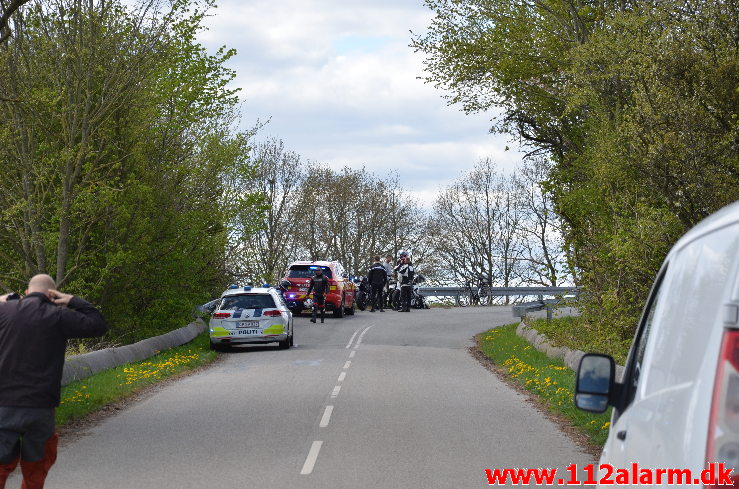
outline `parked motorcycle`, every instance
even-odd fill
[[[370,289],[367,277],[361,277],[359,280],[355,299],[357,306],[361,311],[365,310],[369,301],[370,293]]]
[[[418,290],[421,283],[425,282],[425,277],[419,274],[414,277],[413,282],[412,294],[411,301],[411,307],[418,309],[427,309],[430,307],[427,303],[425,297],[421,295]]]
[[[390,307],[395,310],[399,310],[401,307],[401,287],[400,282],[396,280],[391,280],[391,287],[389,291],[389,297]]]
[[[393,297],[396,285],[396,280],[392,278],[388,278],[387,284],[383,292],[383,304],[385,308],[394,308],[393,303]]]

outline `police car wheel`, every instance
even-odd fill
[[[343,318],[344,316],[345,311],[344,306],[344,301],[343,296],[338,308],[334,309],[333,313],[334,317],[339,318]]]

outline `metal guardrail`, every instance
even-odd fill
[[[522,318],[526,316],[527,313],[546,309],[547,313],[547,320],[551,320],[553,313],[553,307],[559,303],[562,299],[539,299],[541,300],[515,305],[512,307],[513,317],[518,317]]]
[[[485,289],[488,296],[519,296],[562,295],[575,294],[579,293],[579,287],[489,287]],[[469,293],[470,287],[418,287],[419,295],[428,296],[461,296]],[[471,289],[476,291],[476,288]]]
[[[562,299],[544,299],[544,296],[553,296],[578,295],[580,291],[580,287],[490,287],[485,289],[485,296],[538,296],[538,300],[536,301],[519,304],[513,306],[513,317],[521,317],[525,316],[527,312],[532,312],[547,309],[547,318],[551,319],[553,306],[560,302]],[[439,297],[450,296],[455,297],[457,305],[460,305],[460,297],[470,294],[472,291],[477,292],[479,288],[461,287],[418,287],[419,294],[423,296],[435,296]]]

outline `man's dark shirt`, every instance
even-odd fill
[[[381,263],[375,262],[368,272],[368,275],[367,275],[369,283],[375,286],[384,286],[388,279],[386,270]]]
[[[67,308],[55,305],[43,293],[32,293],[22,299],[0,303],[0,406],[13,407],[51,408],[59,406],[61,383],[67,339],[99,336],[107,332],[107,325],[99,311],[83,299],[72,297]]]
[[[311,278],[309,287],[306,293],[308,295],[313,291],[318,295],[326,295],[330,288],[329,279],[324,275],[319,276],[315,275]]]

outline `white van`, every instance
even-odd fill
[[[696,485],[703,470],[712,462],[739,469],[739,201],[710,216],[682,237],[669,253],[653,286],[628,356],[622,381],[614,380],[614,359],[604,355],[589,354],[583,357],[577,375],[575,402],[580,409],[602,413],[609,405],[614,407],[609,434],[599,462],[631,471],[637,463],[640,470],[675,469],[691,471],[691,481],[678,485]],[[739,486],[739,477],[736,470],[732,474],[733,486]],[[637,485],[630,477],[627,485]],[[668,485],[663,477],[661,485]]]

